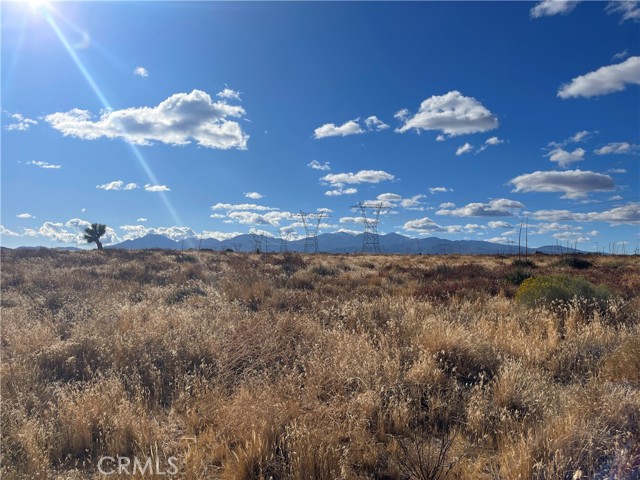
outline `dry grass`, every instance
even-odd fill
[[[141,252],[56,252],[46,251],[2,251],[1,423],[2,435],[0,476],[7,479],[103,479],[96,466],[102,455],[148,458],[165,465],[169,456],[178,458],[179,479],[515,479],[640,478],[640,258],[590,257],[589,268],[578,268],[554,256],[535,256],[532,264],[520,265],[505,257],[328,255]],[[576,303],[557,309],[528,309],[515,302],[514,270],[524,268],[533,275],[574,275],[608,287],[615,297],[601,311],[586,316]]]

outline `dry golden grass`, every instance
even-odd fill
[[[640,261],[638,257],[590,257],[591,268],[577,269],[553,256],[534,256],[534,265],[513,265],[513,258],[466,256],[393,256],[138,252],[2,251],[1,433],[2,479],[100,479],[97,463],[104,456],[152,459],[164,465],[171,456],[178,458],[178,479],[515,479],[640,478]],[[568,274],[606,285],[615,295],[603,312],[586,315],[577,304],[558,309],[528,309],[516,303],[513,270],[527,268],[534,275]],[[132,478],[114,473],[110,478]]]

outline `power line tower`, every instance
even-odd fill
[[[364,230],[362,248],[362,252],[381,253],[378,231],[377,228],[379,222],[380,216],[387,213],[390,209],[383,203],[359,202],[350,208],[358,209],[363,220]]]
[[[279,229],[280,241],[280,253],[288,252],[288,244],[293,238],[293,232],[291,231],[291,227],[282,227]]]
[[[304,253],[318,253],[319,249],[317,236],[320,224],[323,219],[328,218],[328,214],[326,212],[310,213],[305,213],[301,209],[299,215],[305,231]]]
[[[262,248],[263,237],[260,233],[255,231],[256,230],[251,230],[250,233],[253,250],[251,250],[255,253],[260,253],[262,250],[261,246]]]

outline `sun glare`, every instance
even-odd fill
[[[50,1],[46,0],[19,0],[21,4],[22,3],[26,4],[34,12],[39,10],[42,8],[49,7],[50,5]]]

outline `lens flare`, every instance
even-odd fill
[[[68,40],[47,8],[43,8],[49,3],[41,0],[28,0],[41,3],[40,8],[43,15],[47,22],[51,27],[78,69],[97,97],[105,110],[112,110],[111,106],[92,76],[80,59],[75,49]],[[136,145],[129,143],[128,144],[133,154],[152,184],[158,184],[160,183],[151,169],[148,163]],[[183,225],[176,211],[170,201],[166,193],[160,191],[159,194],[174,222],[178,227]],[[78,31],[80,29],[74,26]]]

